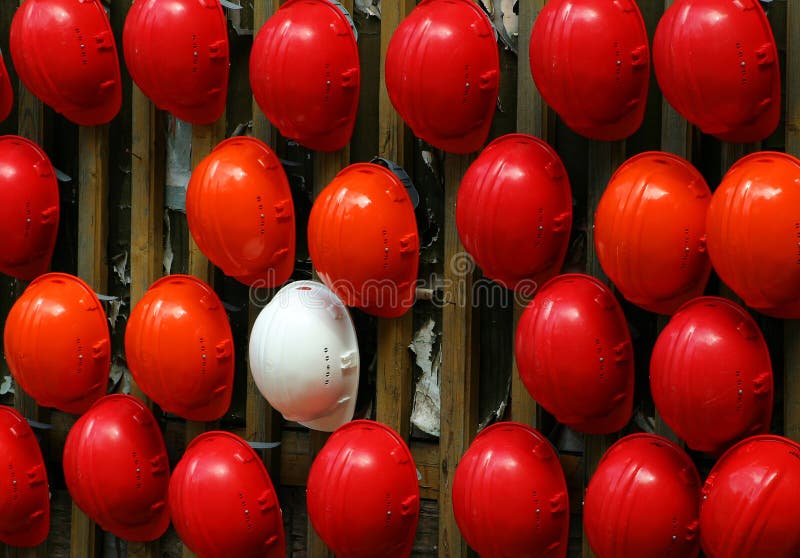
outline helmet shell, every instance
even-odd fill
[[[646,152],[629,159],[614,173],[599,202],[594,220],[594,240],[598,258],[605,273],[626,299],[647,310],[661,314],[671,314],[686,301],[703,294],[712,267],[706,249],[706,217],[711,198],[711,191],[699,171],[683,158],[664,152]]]
[[[536,85],[542,96],[572,130],[589,138],[608,141],[621,140],[634,133],[642,124],[646,105],[650,73],[650,59],[648,35],[642,15],[635,0],[549,0],[537,17],[531,35],[529,49],[530,69]]]
[[[605,453],[589,483],[584,500],[584,528],[591,549],[598,558],[669,558],[675,556],[686,558],[697,558],[700,548],[700,539],[698,531],[698,517],[700,502],[700,478],[693,462],[681,448],[665,438],[651,434],[633,434],[620,439]]]
[[[42,149],[32,141],[18,136],[0,136],[0,235],[3,239],[0,249],[0,272],[24,280],[30,280],[48,271],[56,242],[60,213],[58,184],[52,164]]]
[[[797,556],[800,545],[800,532],[796,529],[800,516],[796,503],[796,496],[800,482],[800,444],[781,436],[763,435],[745,439],[728,450],[717,462],[704,483],[700,513],[700,532],[703,551],[710,558],[760,558],[764,557],[787,558]]]
[[[270,288],[283,284],[291,275],[294,268],[295,246],[295,220],[294,207],[288,180],[279,159],[267,145],[255,138],[238,136],[223,141],[193,169],[187,192],[186,207],[188,224],[191,234],[201,251],[226,274],[247,285]]]
[[[126,65],[135,83],[159,108],[169,111],[181,120],[198,125],[211,124],[221,117],[225,109],[229,71],[229,47],[226,18],[219,0],[135,0],[128,11],[123,32],[123,48]]]
[[[64,448],[63,465],[65,480],[72,499],[85,513],[103,529],[121,538],[132,541],[152,541],[163,535],[169,525],[167,498],[169,478],[169,461],[161,431],[151,411],[135,397],[119,394],[104,396],[81,416],[69,431]]]
[[[399,25],[390,39],[386,55],[385,68],[386,86],[391,103],[416,135],[437,148],[454,153],[466,154],[480,149],[488,135],[495,110],[499,88],[500,64],[494,29],[487,15],[471,0],[422,0]]]
[[[155,282],[132,310],[125,332],[125,351],[129,368],[138,386],[163,410],[193,421],[212,421],[221,418],[229,408],[233,386],[234,366],[234,343],[228,317],[220,299],[211,287],[199,279],[185,275],[170,275]]]
[[[93,126],[107,123],[117,115],[121,106],[122,96],[120,69],[115,40],[110,23],[100,0],[25,0],[13,17],[10,32],[10,49],[15,68],[21,81],[35,96],[74,123],[83,126]]]
[[[96,401],[106,394],[110,367],[110,337],[106,315],[96,295],[88,285],[76,276],[60,273],[48,273],[32,281],[9,312],[4,331],[4,350],[9,367],[15,380],[23,390],[34,398],[39,405],[74,414],[84,413]]]
[[[543,435],[529,426],[512,422],[500,422],[488,426],[479,433],[458,464],[453,483],[453,509],[459,529],[471,548],[484,558],[517,558],[526,557],[561,558],[566,556],[569,527],[569,501],[565,477],[555,450]]]
[[[415,301],[419,254],[419,243],[415,213],[409,196],[400,179],[383,166],[369,163],[359,163],[348,166],[338,173],[334,179],[317,197],[310,214],[308,225],[308,244],[310,255],[321,280],[349,306],[355,306],[370,314],[381,317],[397,317],[407,312]]]
[[[773,399],[773,376],[768,347],[756,323],[744,309],[730,300],[716,297],[699,297],[685,304],[672,318],[659,335],[651,355],[650,372],[651,390],[656,407],[667,424],[690,448],[718,455],[733,443],[753,434],[766,433],[770,427]]]
[[[520,376],[530,395],[559,421],[578,431],[592,434],[611,433],[619,430],[629,421],[632,411],[634,379],[634,361],[630,335],[625,317],[618,302],[608,287],[593,277],[582,274],[565,274],[553,278],[541,288],[522,314],[516,333],[515,352]]]
[[[9,75],[1,51],[0,54],[0,122],[4,121],[10,114],[13,108],[14,95]]]
[[[0,406],[0,478],[0,538],[0,542],[11,546],[22,547],[33,547],[42,544],[47,537],[50,527],[50,500],[48,479],[45,464],[39,444],[29,424],[19,412],[7,406]]]
[[[706,133],[728,142],[755,142],[765,139],[777,128],[781,109],[781,89],[777,47],[768,20],[758,0],[676,0],[664,13],[658,24],[653,41],[653,60],[658,84],[668,102],[686,119]],[[709,37],[729,37],[729,40],[709,40]]]
[[[323,284],[312,281],[297,281],[282,288],[259,314],[252,328],[249,345],[250,367],[255,384],[272,407],[282,413],[287,420],[299,422],[312,429],[331,432],[352,419],[355,407],[359,378],[359,354],[355,328],[347,309],[339,298]]]
[[[714,193],[707,216],[708,252],[715,270],[724,283],[743,299],[746,305],[768,315],[781,318],[800,318],[800,268],[797,264],[800,231],[800,160],[784,153],[762,152],[749,155],[741,159],[731,167]]]
[[[211,431],[200,435],[191,442],[175,468],[169,483],[169,499],[172,522],[180,538],[198,558],[215,558],[223,556],[242,558],[281,558],[287,555],[282,516],[276,492],[260,457],[243,439],[229,432]]]
[[[280,130],[281,134],[311,149],[323,151],[335,151],[343,148],[349,141],[353,133],[360,92],[360,66],[358,48],[349,17],[330,0],[288,0],[268,19],[256,36],[250,56],[250,81],[255,100],[270,121]]]
[[[525,134],[508,134],[491,142],[470,166],[464,176],[459,189],[456,207],[456,222],[462,243],[488,277],[508,288],[534,291],[537,282],[544,282],[560,271],[568,246],[572,217],[572,198],[568,176],[561,160],[552,148],[542,140]]]
[[[407,445],[395,431],[381,423],[365,420],[357,420],[344,425],[334,432],[312,463],[307,484],[307,505],[309,517],[315,530],[336,555],[342,558],[368,558],[379,556],[390,558],[409,556],[413,545],[419,516],[420,496],[416,467]]]

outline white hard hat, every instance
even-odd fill
[[[343,302],[322,283],[311,281],[297,281],[284,286],[261,312],[255,322],[250,336],[249,351],[251,373],[258,388],[267,401],[288,420],[297,422],[314,430],[333,431],[353,418],[359,379],[359,351],[353,322]]]

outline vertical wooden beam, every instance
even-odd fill
[[[786,28],[787,32],[785,81],[786,85],[786,113],[785,117],[786,137],[786,152],[800,158],[800,6],[795,0],[787,1]],[[784,357],[785,361],[784,380],[784,434],[795,441],[800,441],[800,320],[791,320],[784,323]]]
[[[517,131],[546,139],[547,135],[547,120],[548,108],[535,86],[530,69],[529,56],[530,35],[536,17],[544,5],[546,0],[534,0],[519,3],[518,56],[517,95],[518,102],[517,111]],[[538,428],[541,423],[541,409],[530,395],[521,379],[515,357],[512,364],[511,390],[511,419]],[[526,306],[525,302],[515,297],[513,320],[515,333],[520,318]],[[514,337],[512,337],[512,354],[514,350]]]
[[[413,334],[413,312],[409,311],[399,318],[378,320],[378,361],[376,402],[377,420],[395,429],[404,439],[408,440],[410,429],[412,378],[411,361],[408,348]],[[379,139],[378,154],[403,166],[414,158],[408,156],[412,135],[392,105],[385,84],[385,59],[389,41],[396,28],[416,3],[411,0],[398,0],[382,6],[381,31],[381,61],[379,99]]]
[[[440,379],[440,397],[441,401],[440,424],[439,556],[450,558],[466,556],[468,548],[457,527],[452,506],[452,484],[456,468],[477,429],[478,378],[477,329],[472,326],[477,313],[473,307],[474,264],[461,243],[456,226],[455,213],[457,195],[461,180],[474,157],[446,154],[445,158],[444,293],[442,340],[442,363]]]

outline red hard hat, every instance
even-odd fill
[[[487,146],[470,166],[462,179],[456,206],[456,219],[459,235],[467,251],[472,255],[487,277],[509,288],[535,291],[536,282],[544,282],[560,271],[566,254],[572,218],[572,198],[568,176],[560,158],[548,144],[537,138],[522,134],[509,134],[495,140]]]
[[[360,89],[360,67],[357,43],[349,14],[329,0],[289,0],[265,23],[255,38],[250,58],[250,81],[254,96],[260,108],[285,137],[290,138],[311,149],[323,151],[335,151],[341,149],[349,142],[354,129]]]
[[[272,482],[259,456],[244,440],[229,432],[211,431],[202,434],[194,439],[175,468],[169,486],[169,504],[173,524],[180,538],[198,558],[234,557],[239,558],[283,558],[287,553],[281,510]]]
[[[289,278],[294,268],[295,246],[295,214],[289,183],[280,161],[273,151],[261,141],[251,137],[237,136],[223,141],[194,169],[187,189],[186,210],[190,232],[201,251],[226,274],[245,284],[268,288],[279,286]]]
[[[19,77],[28,90],[48,105],[74,123],[83,126],[92,126],[107,123],[116,116],[121,106],[122,96],[120,69],[114,36],[104,8],[100,0],[26,0],[13,17],[10,32],[10,46],[12,58]]]
[[[794,558],[800,554],[800,532],[797,528],[800,518],[797,503],[797,495],[800,488],[800,444],[781,436],[763,435],[749,438],[732,447],[718,460],[704,484],[700,513],[700,531],[703,551],[710,558]]]
[[[479,433],[458,464],[453,482],[453,509],[459,529],[470,546],[483,558],[511,558],[534,557],[560,558],[566,556],[569,525],[569,502],[565,477],[554,449],[543,435],[529,426],[512,422],[500,422],[487,427]]]
[[[33,547],[42,544],[47,537],[50,527],[50,500],[48,480],[42,452],[31,428],[23,416],[10,407],[0,406],[0,488],[0,542],[11,546],[24,547]]]
[[[711,200],[711,192],[701,174],[686,160],[666,152],[646,152],[629,159],[614,173],[598,204],[594,225],[594,240],[598,258],[605,273],[625,298],[644,309],[661,314],[672,314],[681,304],[703,293],[710,274],[711,264],[707,254],[705,228],[707,211]]]
[[[715,270],[722,280],[749,306],[765,314],[781,318],[800,318],[800,269],[797,265],[800,215],[800,160],[784,153],[761,152],[749,155],[741,159],[731,167],[714,193],[707,216],[708,251]]]
[[[648,35],[642,15],[635,0],[550,0],[539,13],[532,30],[529,49],[530,69],[537,88],[547,102],[573,131],[590,138],[600,140],[621,140],[634,133],[642,124],[646,105],[650,73],[650,61]]]
[[[662,15],[655,33],[653,44],[653,60],[658,83],[667,101],[690,122],[706,133],[728,142],[757,142],[769,136],[778,126],[781,107],[778,53],[769,22],[758,0],[676,0]]]
[[[234,347],[231,328],[221,301],[212,288],[197,278],[185,275],[171,275],[156,281],[132,310],[125,332],[125,351],[129,368],[138,386],[163,410],[193,421],[212,421],[222,417],[230,405],[234,372]]]
[[[25,392],[33,397],[39,405],[74,414],[81,414],[106,393],[110,368],[110,337],[106,315],[96,295],[86,283],[74,276],[61,273],[49,273],[34,279],[15,303],[7,317],[4,333],[5,356],[14,379]]]
[[[768,347],[756,323],[745,310],[730,300],[714,297],[700,297],[691,301],[678,310],[658,337],[651,356],[650,371],[651,390],[656,407],[667,424],[690,448],[718,455],[736,441],[750,435],[767,432],[770,425],[773,400],[773,377]]]
[[[422,0],[401,23],[392,36],[386,53],[385,76],[386,86],[391,103],[416,135],[437,148],[454,153],[466,154],[480,149],[487,138],[496,107],[500,75],[499,54],[492,23],[479,6],[471,0]]]
[[[10,79],[1,51],[0,53],[0,122],[4,121],[10,114],[13,108],[14,96]]]
[[[225,110],[229,69],[229,49],[226,17],[218,0],[135,0],[126,17],[123,35],[124,56],[127,67],[135,83],[159,108],[169,111],[178,118],[189,123],[203,125],[212,123],[219,119]]]
[[[367,420],[356,420],[346,424],[334,432],[312,463],[307,484],[307,510],[314,529],[339,558],[400,558],[409,556],[413,545],[419,516],[420,494],[417,477],[417,470],[410,451],[400,436],[385,424]]]
[[[583,514],[584,528],[589,545],[597,558],[667,558],[675,556],[683,558],[697,557],[700,549],[698,522],[700,499],[700,478],[692,460],[680,447],[666,439],[652,434],[633,434],[620,439],[605,453],[590,481],[585,494]]]
[[[4,239],[0,245],[0,272],[24,280],[30,280],[48,270],[56,241],[59,221],[59,190],[55,172],[49,159],[42,149],[32,141],[18,136],[1,136],[0,141],[0,236]]]
[[[103,529],[129,541],[152,541],[163,535],[169,525],[167,498],[169,482],[169,462],[162,433],[152,413],[141,401],[129,395],[113,394],[101,399],[82,415],[69,431],[64,448],[63,466],[66,485],[72,498],[79,508]]]
[[[348,166],[338,173],[334,179],[318,196],[311,210],[308,225],[308,244],[310,255],[321,280],[348,306],[354,306],[378,317],[397,317],[408,311],[415,301],[416,281],[418,272],[419,244],[415,214],[409,195],[399,178],[383,166],[369,163],[359,163]]]
[[[593,277],[581,274],[567,274],[555,277],[542,287],[522,314],[516,334],[515,352],[521,379],[533,398],[559,421],[578,431],[593,434],[604,434],[618,431],[629,421],[632,411],[634,379],[634,362],[630,335],[622,309],[609,288]]]

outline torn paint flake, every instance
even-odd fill
[[[369,17],[375,17],[381,20],[381,0],[355,0],[355,10]]]
[[[174,253],[172,249],[171,232],[171,222],[169,214],[169,210],[164,210],[164,231],[165,239],[163,259],[163,266],[165,274],[167,275],[171,274],[171,268],[174,258]]]
[[[168,120],[167,153],[166,187],[165,204],[168,208],[179,211],[185,211],[186,190],[191,176],[191,169],[192,125],[169,115]]]
[[[129,394],[130,392],[131,380],[131,374],[123,358],[118,356],[115,356],[112,363],[110,373],[110,381],[108,393],[120,393]]]
[[[120,298],[116,298],[107,302],[107,318],[110,324],[111,329],[112,333],[115,333],[118,319],[119,319],[121,307],[124,306],[124,302]]]
[[[115,255],[111,258],[112,268],[119,282],[124,286],[128,286],[131,282],[131,278],[128,272],[128,263],[129,255],[127,251],[123,250],[122,252]]]
[[[423,373],[415,387],[411,419],[412,424],[422,431],[433,436],[440,436],[440,399],[439,376],[442,358],[438,337],[435,331],[435,323],[433,319],[429,319],[427,323],[416,332],[409,347],[416,356],[415,362]]]
[[[2,381],[0,381],[0,395],[13,394],[15,393],[13,377],[8,375],[2,377]]]

